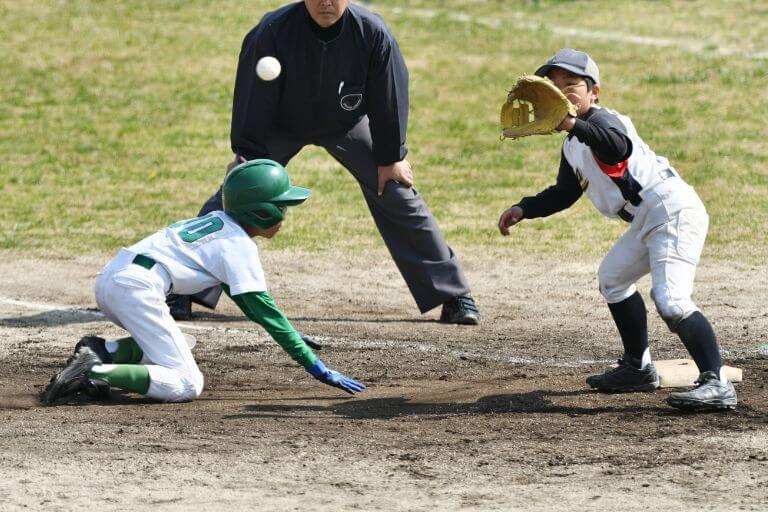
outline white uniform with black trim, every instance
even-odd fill
[[[705,241],[709,220],[704,205],[692,187],[688,185],[670,165],[668,159],[656,155],[639,136],[630,118],[608,110],[618,119],[632,143],[632,151],[628,159],[613,166],[604,165],[596,159],[591,149],[576,137],[567,137],[563,145],[563,156],[574,170],[583,190],[599,211],[607,217],[631,219],[631,226],[607,254],[600,266],[599,272],[600,290],[608,303],[618,303],[636,293],[635,282],[650,271],[652,279],[652,297],[660,314],[671,328],[698,309],[691,299],[695,273]]]
[[[96,300],[101,311],[112,321],[127,330],[143,351],[150,377],[149,397],[164,401],[182,401],[191,400],[199,396],[203,388],[203,376],[179,327],[171,316],[165,301],[167,293],[191,294],[222,283],[228,284],[233,295],[268,290],[256,245],[240,225],[222,211],[214,211],[205,216],[176,223],[161,230],[128,248],[124,249],[101,270],[96,279]],[[150,270],[133,262],[138,254],[156,261]]]

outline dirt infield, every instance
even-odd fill
[[[256,325],[246,320],[229,301],[216,313],[201,312],[183,328],[198,338],[195,354],[207,381],[202,398],[190,404],[156,404],[132,395],[117,395],[113,403],[43,408],[34,399],[82,334],[121,335],[97,314],[92,296],[93,276],[106,259],[47,260],[3,259],[0,289],[0,510],[74,510],[89,506],[115,510],[151,505],[153,510],[590,510],[602,509],[763,510],[768,502],[768,360],[760,358],[755,347],[768,342],[767,268],[704,263],[699,272],[695,299],[712,320],[725,351],[726,363],[743,368],[745,382],[737,386],[741,406],[732,413],[691,415],[678,412],[665,405],[666,389],[651,394],[601,395],[585,389],[584,378],[619,356],[619,340],[595,285],[597,262],[524,260],[511,264],[509,257],[461,251],[484,321],[479,328],[438,325],[437,310],[421,317],[387,254],[379,252],[352,257],[264,251],[271,292],[297,327],[326,343],[321,355],[332,366],[369,384],[368,392],[352,399],[307,377]],[[652,310],[649,316],[653,355],[658,359],[684,357],[685,351]],[[640,283],[648,306],[648,281]]]

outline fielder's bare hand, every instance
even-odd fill
[[[378,195],[381,196],[388,181],[396,181],[409,188],[413,186],[413,172],[411,164],[406,160],[402,160],[387,166],[378,166]]]
[[[563,131],[570,132],[573,128],[575,126],[575,122],[576,118],[568,115],[563,120],[556,129],[559,131]]]
[[[501,214],[498,224],[499,231],[504,236],[509,236],[509,227],[513,226],[523,219],[524,213],[522,209],[518,206],[512,206]]]

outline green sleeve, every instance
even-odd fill
[[[314,365],[317,359],[315,355],[302,339],[298,333],[279,309],[268,292],[248,292],[240,295],[232,296],[228,285],[222,284],[224,291],[250,319],[261,325],[284,350],[298,363],[306,369]]]

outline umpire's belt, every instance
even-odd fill
[[[149,257],[139,254],[137,254],[133,259],[132,263],[140,266],[150,270],[155,266],[156,262],[155,260]]]

